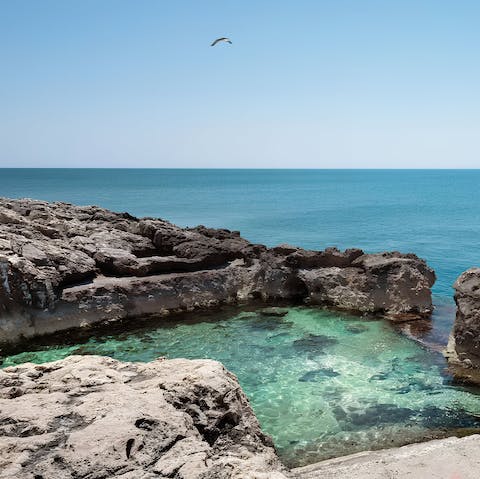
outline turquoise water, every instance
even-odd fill
[[[210,315],[198,316],[196,320],[178,321],[159,319],[155,326],[147,326],[126,332],[103,334],[88,338],[72,338],[74,342],[59,344],[39,343],[29,351],[4,358],[4,366],[30,361],[41,362],[63,358],[71,354],[100,354],[131,361],[149,361],[159,356],[218,359],[237,375],[265,431],[272,435],[279,453],[286,464],[294,466],[368,449],[387,447],[458,432],[467,428],[480,428],[480,397],[466,390],[453,387],[444,372],[444,359],[395,331],[389,322],[381,320],[367,320],[322,310],[298,307],[289,309],[285,317],[264,316],[254,311],[233,311]]]
[[[111,355],[120,359],[147,361],[159,355],[219,359],[238,376],[265,430],[271,434],[286,463],[298,464],[374,447],[382,447],[439,436],[455,429],[477,427],[480,408],[478,396],[450,384],[441,355],[400,334],[385,321],[365,321],[341,315],[303,308],[290,310],[286,318],[265,319],[253,313],[231,313],[212,319],[205,317],[195,322],[161,322],[150,328],[83,339],[74,337],[68,344],[32,343],[23,354],[5,358],[4,365],[27,361],[45,361],[76,353]],[[250,241],[273,245],[286,242],[309,248],[360,247],[367,251],[397,250],[419,254],[436,270],[438,280],[434,287],[435,311],[431,322],[412,323],[411,332],[424,343],[439,349],[445,344],[455,316],[451,285],[460,272],[479,263],[477,240],[480,235],[480,171],[427,170],[70,170],[0,169],[0,196],[27,197],[84,204],[94,204],[143,216],[159,216],[185,226],[200,224],[240,230]]]

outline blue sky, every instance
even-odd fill
[[[480,2],[441,0],[355,0],[221,0],[129,0],[0,0],[0,167],[194,167],[339,168],[475,168],[479,166],[480,140]],[[228,35],[234,45],[208,46],[215,37]]]

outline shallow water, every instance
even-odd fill
[[[28,361],[43,362],[62,358],[72,354],[99,354],[130,361],[149,361],[159,356],[195,358],[212,358],[222,362],[237,375],[265,431],[272,435],[280,455],[287,465],[299,465],[367,449],[398,445],[465,429],[480,427],[480,397],[468,390],[453,386],[444,370],[445,364],[441,355],[400,334],[391,324],[383,320],[370,320],[317,309],[300,307],[289,309],[285,317],[264,316],[254,311],[237,311],[201,316],[196,320],[179,321],[162,319],[136,330],[92,337],[76,343],[64,344],[38,344],[31,351],[5,357],[3,367]]]

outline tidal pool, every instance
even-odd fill
[[[63,344],[53,342],[31,343],[30,351],[3,357],[2,367],[28,362],[45,362],[63,358],[72,354],[100,354],[128,361],[149,361],[160,356],[217,359],[236,374],[264,430],[272,436],[280,456],[288,466],[298,466],[367,449],[383,448],[451,434],[466,434],[480,427],[480,397],[475,390],[454,386],[445,370],[445,362],[441,355],[402,335],[385,320],[370,320],[311,308],[289,308],[285,317],[266,316],[254,311],[233,311],[207,315],[197,315],[194,320],[159,320],[128,331],[105,334],[99,333],[89,338],[64,338]]]

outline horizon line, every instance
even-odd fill
[[[367,171],[457,171],[475,171],[480,170],[480,168],[472,168],[462,167],[452,168],[448,167],[430,168],[425,167],[411,168],[402,168],[390,167],[378,168],[374,167],[354,168],[309,168],[279,167],[275,168],[267,167],[129,167],[97,167],[93,166],[87,167],[31,167],[27,166],[15,167],[6,167],[0,166],[0,170],[186,170],[217,170],[226,171],[230,170],[235,171],[239,170],[278,171]]]

